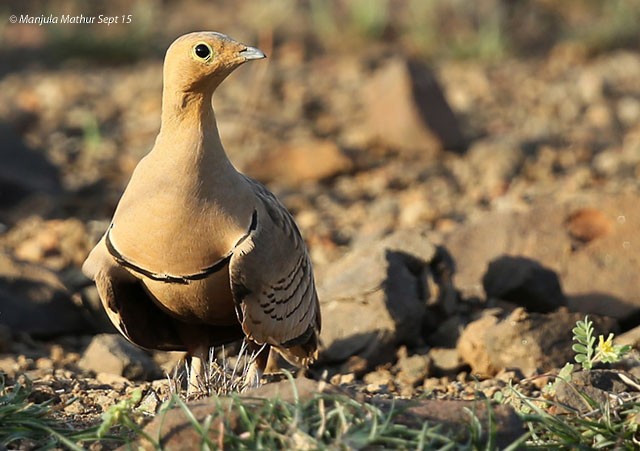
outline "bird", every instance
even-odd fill
[[[257,48],[248,46],[218,32],[205,31],[186,34],[176,39],[168,48],[164,59],[161,122],[160,129],[152,149],[139,161],[119,201],[107,230],[89,254],[82,267],[83,273],[94,281],[106,314],[122,335],[134,344],[150,350],[185,351],[193,364],[187,392],[194,392],[211,348],[244,338],[256,353],[253,372],[259,379],[274,357],[273,349],[296,367],[305,368],[317,359],[321,324],[321,315],[311,260],[303,238],[290,212],[265,186],[237,170],[230,161],[220,139],[211,98],[222,81],[244,62],[263,59],[267,56]]]

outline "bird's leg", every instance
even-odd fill
[[[245,377],[245,385],[251,388],[259,386],[268,364],[271,348],[269,345],[260,345],[250,342],[248,344],[249,351],[253,356],[252,361]]]
[[[268,355],[265,365],[264,372],[265,374],[276,373],[281,370],[279,362],[279,355],[274,348],[271,348]]]
[[[198,394],[206,384],[206,363],[208,356],[208,346],[199,345],[187,354],[190,356],[190,364],[188,370],[188,376],[187,397],[188,397]]]

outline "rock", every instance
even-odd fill
[[[321,339],[324,346],[321,359],[330,362],[341,362],[356,354],[366,359],[371,366],[394,360],[396,347],[402,343],[410,347],[422,344],[422,325],[430,298],[446,299],[453,288],[449,277],[432,277],[434,273],[445,274],[446,270],[436,266],[445,263],[436,258],[438,251],[423,234],[410,231],[399,231],[378,242],[360,245],[340,260],[331,265],[323,276],[324,283],[318,287],[324,317],[332,319],[323,324]]]
[[[631,193],[613,194],[591,192],[579,197],[574,196],[570,199],[541,197],[525,211],[515,209],[494,211],[481,215],[449,233],[444,240],[456,263],[456,287],[467,297],[472,296],[483,297],[481,281],[489,262],[505,255],[521,256],[538,261],[541,265],[558,273],[570,310],[610,316],[618,319],[626,317],[640,307],[640,292],[637,288],[637,276],[640,272],[640,260],[635,249],[640,241],[640,230],[636,225],[640,223],[640,211],[637,207],[637,194]],[[566,220],[582,208],[596,209],[612,222],[611,230],[586,243],[577,243]]]
[[[396,379],[401,386],[416,387],[422,384],[425,378],[431,373],[431,369],[433,365],[430,357],[426,355],[415,354],[410,356],[401,356],[396,364],[397,372]]]
[[[368,373],[363,377],[363,381],[366,386],[366,391],[370,393],[388,393],[396,390],[395,379],[392,373],[387,369],[382,367]]]
[[[246,398],[279,399],[286,402],[293,403],[297,400],[301,402],[309,401],[316,395],[321,393],[336,394],[342,393],[339,389],[324,382],[300,377],[293,380],[285,380],[274,383],[266,384],[256,388],[248,390],[240,395]]]
[[[631,127],[637,124],[640,120],[640,101],[635,98],[631,96],[627,96],[622,98],[617,102],[616,109],[617,116],[620,121],[627,127]]]
[[[18,259],[29,262],[43,264],[54,270],[62,270],[72,266],[77,267],[81,266],[91,248],[84,224],[76,218],[45,220],[37,216],[31,216],[19,222],[7,232],[2,241],[15,249],[15,255]]]
[[[640,326],[637,326],[623,333],[616,336],[614,342],[618,345],[629,345],[637,349],[640,347]]]
[[[478,319],[470,323],[463,331],[457,343],[456,352],[462,361],[468,363],[471,367],[473,373],[481,375],[494,375],[500,370],[494,366],[491,356],[487,350],[487,331],[494,327],[498,324],[499,320],[496,316],[490,314],[486,314]]]
[[[118,376],[122,376],[130,380],[145,380],[162,377],[162,373],[153,360],[145,351],[132,344],[119,334],[101,334],[95,336],[83,354],[78,364],[82,368],[99,373],[109,373]]]
[[[130,385],[130,380],[127,378],[120,375],[107,372],[98,372],[95,378],[97,382],[114,387],[122,387]]]
[[[144,395],[140,402],[135,408],[140,411],[150,415],[154,415],[158,412],[161,407],[163,402],[156,391],[150,388]]]
[[[515,177],[522,166],[525,157],[519,142],[513,139],[500,136],[480,139],[472,144],[462,160],[453,165],[457,178],[464,184],[467,191],[472,198],[480,200],[492,200],[504,195]]]
[[[285,185],[294,186],[306,182],[316,182],[351,170],[353,166],[352,162],[334,142],[326,140],[309,139],[268,151],[257,159],[247,164],[246,172],[259,180],[267,182],[272,181]]]
[[[421,151],[432,154],[441,149],[462,150],[466,148],[467,142],[461,131],[456,118],[447,102],[440,86],[430,68],[418,61],[408,61],[400,57],[393,57],[377,69],[363,87],[364,103],[368,118],[369,133],[380,143],[391,148],[406,151]]]
[[[524,307],[531,312],[546,313],[566,305],[567,301],[562,291],[558,277],[556,273],[533,260],[523,257],[503,256],[489,263],[488,269],[482,279],[483,286],[487,297],[503,300]]]
[[[571,237],[581,242],[586,243],[590,242],[600,237],[606,236],[612,232],[616,223],[601,211],[594,208],[585,207],[577,210],[569,214],[566,223],[567,231]]]
[[[430,331],[434,331],[429,333],[425,338],[427,344],[431,346],[445,348],[455,348],[457,342],[460,334],[464,327],[464,320],[462,316],[456,313],[444,317],[440,315],[430,314],[427,315],[427,320],[424,329]]]
[[[595,155],[591,166],[596,175],[603,178],[618,178],[633,177],[640,162],[640,135],[636,132],[632,132],[625,135],[623,147],[615,146],[603,150]]]
[[[614,115],[609,106],[605,103],[593,103],[587,107],[585,114],[585,118],[587,122],[595,128],[604,129],[608,128],[611,124],[614,119]]]
[[[0,222],[15,218],[15,211],[9,209],[15,209],[16,205],[35,195],[49,200],[38,202],[38,207],[46,211],[50,206],[51,198],[61,191],[61,187],[57,168],[47,160],[43,153],[37,152],[27,147],[13,129],[5,123],[0,122],[0,140],[3,144],[0,148],[0,193]],[[30,209],[33,214],[33,204]]]
[[[446,348],[431,348],[427,355],[432,363],[432,373],[436,376],[442,376],[455,377],[465,365],[456,349]]]
[[[74,302],[72,297],[56,274],[46,268],[36,264],[16,261],[11,257],[0,252],[0,324],[6,326],[12,330],[26,333],[39,338],[49,338],[65,334],[88,333],[92,331],[92,327],[79,303]]]
[[[580,313],[571,313],[564,309],[545,314],[537,313],[528,313],[520,307],[504,318],[487,315],[471,323],[463,332],[458,343],[457,350],[462,359],[470,365],[473,373],[485,377],[493,376],[504,369],[518,368],[526,375],[530,375],[537,371],[546,371],[560,367],[573,360],[572,341],[572,329],[577,321],[585,317]],[[599,318],[591,315],[596,333],[605,335],[616,327],[615,321],[607,318]]]
[[[638,380],[630,374],[615,370],[607,370],[593,369],[588,371],[579,371],[572,373],[570,383],[562,381],[558,384],[555,393],[555,399],[558,403],[560,412],[570,409],[576,410],[584,414],[591,411],[597,406],[603,406],[615,401],[615,395],[634,393],[638,393],[640,386]],[[588,398],[593,401],[595,405],[590,404]]]

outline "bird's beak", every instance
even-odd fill
[[[240,51],[240,56],[244,57],[245,61],[260,59],[266,58],[266,55],[260,50],[256,48],[252,47],[246,47],[244,50]]]

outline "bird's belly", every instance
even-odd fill
[[[229,284],[229,277],[227,267],[225,269],[211,275],[206,279],[191,281],[187,284],[169,283],[143,278],[143,283],[147,291],[157,304],[161,308],[170,315],[183,322],[195,324],[228,325],[236,324],[238,320],[235,311],[233,299]]]

